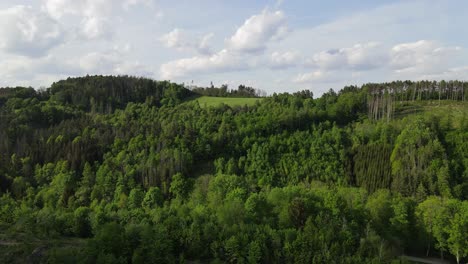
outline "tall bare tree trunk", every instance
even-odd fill
[[[464,94],[464,82],[462,82],[462,101],[465,101]]]
[[[442,91],[442,84],[439,84],[439,106],[440,104],[440,94]]]

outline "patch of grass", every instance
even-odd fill
[[[231,106],[242,106],[246,105],[250,106],[255,105],[256,101],[260,101],[264,98],[243,98],[223,97],[222,97],[201,96],[194,99],[192,99],[198,101],[201,107],[211,107],[220,105],[222,103]]]
[[[423,115],[432,115],[440,117],[441,119],[445,119],[450,118],[452,121],[454,126],[456,127],[459,125],[463,118],[468,118],[468,102],[445,100],[438,101],[437,99],[433,101],[425,101],[403,102],[396,102],[395,118],[398,119],[405,117],[415,117]]]

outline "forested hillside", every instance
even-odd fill
[[[6,262],[87,263],[388,263],[401,261],[400,255],[433,256],[461,262],[468,260],[468,103],[468,84],[460,82],[398,82],[345,87],[337,93],[332,90],[315,99],[310,91],[277,94],[257,100],[254,104],[203,106],[195,99],[202,94],[235,97],[259,96],[249,87],[227,93],[226,87],[191,90],[177,84],[124,76],[88,76],[58,81],[46,90],[19,87],[0,89],[0,258]]]

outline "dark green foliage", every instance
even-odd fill
[[[391,145],[379,143],[372,143],[365,145],[361,145],[354,150],[355,153],[353,157],[354,167],[354,174],[356,178],[356,184],[359,186],[364,188],[371,193],[379,189],[385,189],[390,187],[391,179],[391,170],[390,157],[392,149]]]
[[[158,106],[162,104],[167,104],[172,105],[191,95],[190,91],[176,84],[165,81],[159,82],[148,79],[124,76],[115,77],[111,76],[87,76],[79,78],[69,78],[66,80],[57,82],[52,85],[49,91],[52,100],[66,105],[70,104],[86,111],[102,113],[110,113],[117,109],[122,109],[130,102],[146,103]]]

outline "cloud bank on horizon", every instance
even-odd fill
[[[465,27],[468,2],[460,0],[355,1],[275,1],[271,0],[222,2],[214,0],[195,1],[135,0],[55,0],[27,1],[5,0],[0,5],[0,86],[26,85],[35,87],[46,86],[61,78],[91,74],[127,74],[207,86],[211,81],[216,85],[227,84],[234,88],[240,84],[247,84],[271,93],[308,89],[319,95],[330,88],[338,89],[345,85],[396,80],[447,79],[468,80],[468,40]]]

